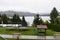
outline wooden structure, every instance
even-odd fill
[[[43,36],[47,36],[46,35],[47,26],[45,25],[37,25],[37,28],[39,35]]]

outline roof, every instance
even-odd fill
[[[43,29],[47,29],[47,26],[45,25],[37,25],[37,28]]]

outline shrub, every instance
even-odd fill
[[[55,31],[60,32],[60,24],[47,24],[48,29],[51,29]]]

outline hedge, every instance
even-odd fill
[[[47,24],[48,29],[51,29],[55,31],[60,32],[60,24]]]

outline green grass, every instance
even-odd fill
[[[1,26],[0,30],[0,34],[13,34],[15,32],[21,33],[21,35],[37,35],[38,33],[37,29],[35,33],[34,30],[34,29],[35,28],[31,27],[27,29],[22,30],[20,29],[15,28],[17,29],[9,29],[11,30],[4,28],[6,27],[2,28]],[[51,30],[47,30],[46,35],[48,36],[52,36],[54,33],[55,32]]]
[[[0,40],[6,40],[4,38],[0,37]]]
[[[0,38],[0,40],[5,40],[1,38]]]
[[[22,40],[39,40],[37,39],[19,39]],[[9,40],[18,40],[16,39],[6,39]]]
[[[56,31],[48,30],[47,29],[46,35],[49,36],[53,36],[55,32]]]
[[[32,27],[27,30],[29,31],[22,31],[21,34],[24,35],[37,35],[37,32],[38,31],[34,32],[34,28]]]

